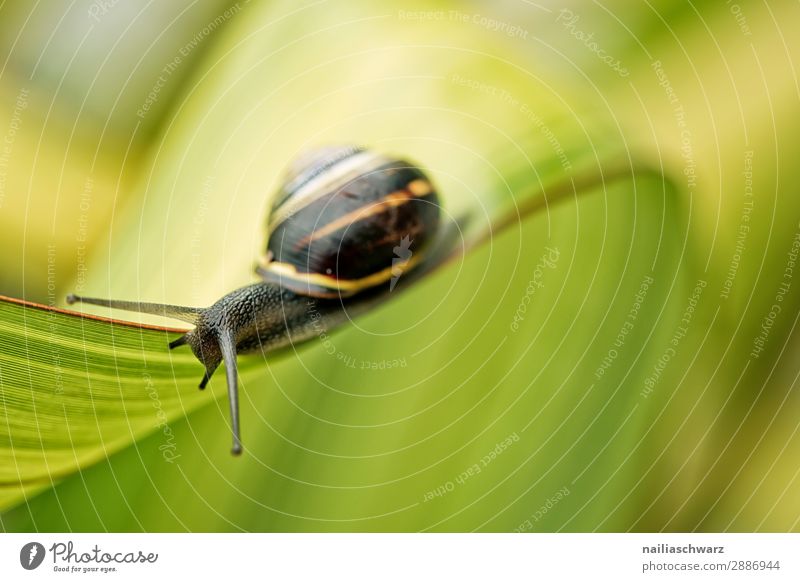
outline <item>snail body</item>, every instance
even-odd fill
[[[237,355],[272,351],[311,339],[324,330],[340,325],[353,313],[382,300],[394,288],[402,276],[425,262],[439,229],[439,200],[432,183],[419,168],[402,160],[353,146],[319,148],[298,159],[289,169],[270,212],[265,253],[255,270],[262,281],[232,291],[207,308],[201,308],[68,296],[68,303],[80,302],[171,317],[193,324],[194,328],[170,344],[171,349],[187,344],[206,370],[199,387],[203,390],[221,362],[225,362],[233,435],[232,453],[241,454],[238,402]]]

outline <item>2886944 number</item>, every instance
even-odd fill
[[[771,570],[780,570],[780,561],[763,561],[765,560],[755,561],[739,560],[737,561],[731,561],[730,566],[730,571],[748,571]]]

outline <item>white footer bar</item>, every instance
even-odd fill
[[[800,534],[1,534],[0,539],[0,580],[179,580],[179,576],[200,575],[202,580],[242,581],[254,579],[273,580],[377,581],[468,580],[660,580],[721,580],[764,581],[800,580]]]

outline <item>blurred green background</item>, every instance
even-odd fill
[[[244,458],[228,457],[227,403],[221,399],[171,424],[180,461],[164,462],[160,430],[3,511],[0,522],[5,531],[693,531],[797,531],[800,527],[800,410],[797,318],[800,292],[792,251],[800,226],[798,148],[797,3],[719,2],[474,2],[254,1],[235,2],[1,4],[0,18],[0,294],[61,306],[67,292],[200,306],[249,281],[263,242],[264,220],[283,168],[299,151],[323,143],[361,143],[410,157],[431,171],[450,213],[472,212],[481,228],[490,229],[499,212],[575,177],[587,166],[604,178],[620,166],[661,170],[670,180],[637,170],[635,179],[595,181],[567,200],[489,237],[488,244],[332,337],[336,353],[315,341],[284,358],[250,361],[242,398]],[[223,397],[225,380],[218,374],[210,389]]]

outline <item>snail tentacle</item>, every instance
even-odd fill
[[[172,318],[192,324],[197,324],[201,315],[203,310],[199,308],[154,303],[84,297],[73,294],[69,294],[66,298],[66,302],[71,305],[77,302],[154,315]]]
[[[234,455],[240,455],[242,451],[240,432],[238,394],[238,376],[237,355],[234,337],[230,331],[225,331],[220,334],[219,343],[226,369],[227,382],[233,440],[231,452]],[[207,377],[211,376],[207,372]]]

